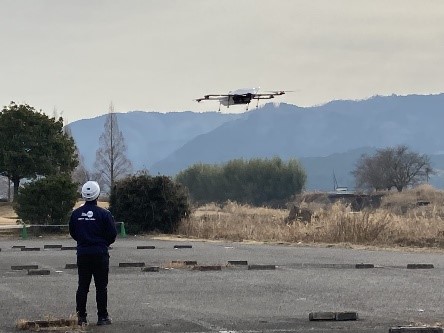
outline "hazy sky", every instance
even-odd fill
[[[106,113],[111,100],[117,112],[136,110],[167,112],[188,110],[197,111],[218,110],[217,102],[196,102],[192,100],[208,93],[224,93],[239,88],[260,86],[262,90],[295,90],[275,100],[303,106],[319,104],[335,99],[362,99],[375,95],[444,93],[444,0],[176,0],[0,0],[0,102],[3,107],[13,100],[19,103],[27,103],[51,115],[55,108],[69,122]],[[243,112],[245,108],[237,105],[222,112]]]

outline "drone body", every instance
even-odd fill
[[[262,99],[272,99],[276,96],[284,95],[286,91],[275,91],[267,93],[258,93],[259,88],[244,88],[231,91],[227,94],[210,94],[206,95],[202,98],[195,99],[198,103],[204,100],[219,100],[219,112],[220,110],[220,104],[228,107],[232,105],[236,105],[243,104],[247,106],[246,108],[248,111],[248,106],[252,100],[257,100],[257,104]]]

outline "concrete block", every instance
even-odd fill
[[[248,265],[248,270],[275,270],[276,268],[276,266],[274,265]]]
[[[245,260],[231,260],[227,262],[229,263],[227,264],[232,265],[248,265],[248,262]]]
[[[393,327],[389,329],[389,333],[443,333],[443,329],[440,327],[416,327],[408,326],[404,327],[400,326],[401,327]]]
[[[370,264],[360,263],[361,264],[356,264],[355,267],[357,269],[365,269],[374,268],[374,264]]]
[[[189,260],[182,261],[180,260],[174,260],[173,259],[172,264],[181,264],[189,266],[192,265],[197,265],[197,261]]]
[[[66,264],[65,267],[65,269],[77,269],[77,264]]]
[[[54,244],[46,244],[45,246],[44,244],[44,249],[58,249],[62,248],[62,245]]]
[[[13,265],[15,266],[11,266],[11,270],[25,270],[34,269],[38,269],[38,265]]]
[[[407,269],[433,269],[434,267],[434,265],[432,264],[407,264]]]
[[[144,267],[145,265],[145,263],[141,262],[128,262],[126,263],[119,263],[119,267],[125,268],[128,267]]]
[[[77,250],[77,247],[75,246],[63,246],[59,249],[64,250]]]
[[[344,321],[357,320],[359,315],[355,312],[314,312],[309,314],[309,320],[312,321]]]
[[[336,313],[334,312],[314,312],[309,314],[309,320],[312,321],[319,321],[332,320],[330,321],[336,320]]]
[[[146,272],[159,272],[159,267],[157,266],[146,266],[148,267],[143,267],[142,266],[141,271]]]
[[[38,247],[32,247],[26,248],[28,247],[23,247],[22,246],[21,251],[40,251],[40,248]]]
[[[49,270],[45,270],[43,269],[41,270],[28,270],[28,275],[50,275],[50,271]]]
[[[204,271],[219,271],[221,270],[221,266],[219,265],[198,265],[193,267],[193,270]]]
[[[338,321],[345,321],[358,320],[358,313],[356,312],[336,312],[335,316],[335,320]]]
[[[333,264],[327,263],[295,263],[297,264],[293,264],[290,266],[297,268],[320,268],[339,269],[352,269],[356,268],[356,264],[341,264],[331,263]]]
[[[174,248],[177,249],[192,248],[192,245],[174,245]]]
[[[148,246],[143,245],[145,246],[137,246],[137,249],[155,249],[155,246],[146,245]]]

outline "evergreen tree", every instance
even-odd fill
[[[253,159],[249,160],[237,159],[233,160],[221,165],[216,165],[196,164],[179,173],[176,177],[176,181],[180,182],[188,188],[192,200],[197,203],[222,202],[229,200],[258,206],[262,205],[275,204],[281,205],[286,201],[290,200],[293,195],[300,193],[304,186],[306,181],[306,176],[305,172],[297,160],[292,159],[287,162],[283,162],[280,158],[276,157],[271,159]]]
[[[67,224],[69,216],[77,200],[78,195],[77,186],[72,180],[69,174],[65,173],[45,177],[28,183],[20,188],[14,208],[19,218],[24,222],[28,224],[62,225]]]
[[[26,104],[18,105],[13,102],[8,106],[3,108],[0,114],[0,175],[6,176],[12,181],[14,189],[14,201],[17,196],[21,179],[25,178],[33,179],[39,176],[44,176],[67,172],[71,172],[77,165],[77,159],[74,140],[63,132],[63,118],[50,118],[41,112],[37,112],[34,108]]]
[[[165,176],[160,176],[152,177],[145,173],[142,173],[137,175],[128,177],[121,180],[117,181],[111,192],[109,209],[118,221],[124,221],[129,232],[133,233],[158,231],[166,233],[172,233],[182,219],[188,217],[191,211],[188,198],[188,194],[182,185]]]

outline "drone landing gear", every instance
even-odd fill
[[[229,103],[230,101],[229,101],[229,98],[227,102],[227,110],[229,108],[230,105],[230,103]],[[220,105],[219,105],[219,110],[220,110]],[[220,103],[221,104],[221,103]]]

